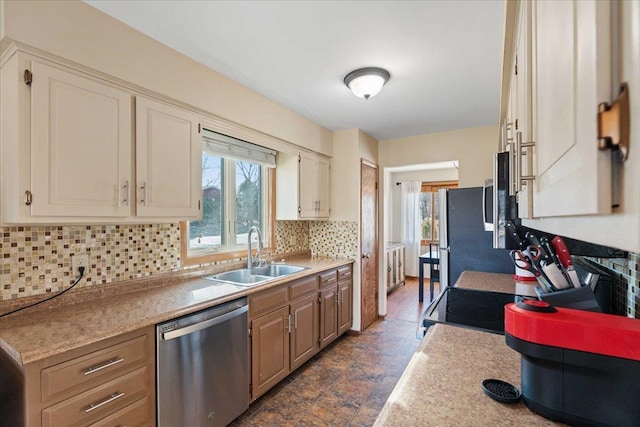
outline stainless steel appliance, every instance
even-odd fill
[[[439,206],[440,281],[442,287],[453,286],[463,270],[468,270],[503,273],[513,273],[514,267],[508,251],[504,249],[494,249],[492,233],[485,231],[483,224],[483,207],[482,203],[484,191],[482,187],[439,190]]]
[[[504,249],[516,249],[515,245],[507,236],[507,232],[505,226],[507,220],[511,220],[516,225],[520,224],[517,207],[516,196],[510,195],[509,187],[510,181],[509,169],[510,153],[508,152],[494,153],[493,174],[493,178],[485,181],[485,186],[484,190],[486,195],[483,199],[483,207],[485,214],[485,229],[493,231],[493,247]]]
[[[246,297],[190,315],[160,324],[156,326],[157,352],[157,421],[159,427],[199,426],[225,426],[248,408],[249,400],[248,306]]]

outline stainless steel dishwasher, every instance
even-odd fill
[[[247,409],[249,402],[249,371],[247,298],[242,298],[190,315],[160,324],[156,328],[157,350],[157,421],[159,427],[176,427],[225,426]]]

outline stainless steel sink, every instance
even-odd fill
[[[278,277],[285,275],[292,274],[306,269],[305,267],[295,266],[293,265],[275,264],[265,266],[261,267],[256,267],[252,268],[252,272],[261,276]]]
[[[261,267],[253,267],[251,270],[247,269],[240,269],[221,273],[204,277],[204,279],[233,284],[239,286],[253,286],[280,277],[295,273],[306,269],[306,267],[278,264],[273,264]]]

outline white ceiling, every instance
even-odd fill
[[[90,4],[148,35],[284,106],[331,130],[359,128],[380,140],[458,129],[498,124],[500,68],[501,64],[503,0],[441,1],[135,1],[87,0]],[[381,93],[368,101],[355,97],[341,81],[348,72],[365,66],[377,66],[389,70],[391,78]]]

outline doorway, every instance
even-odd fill
[[[379,294],[378,273],[378,170],[377,166],[361,160],[361,207],[360,211],[361,239],[361,331],[363,331],[378,319]]]

